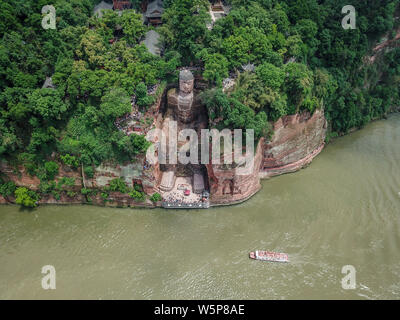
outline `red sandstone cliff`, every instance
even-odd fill
[[[265,143],[263,154],[264,158],[260,173],[261,178],[266,178],[286,173],[297,171],[311,162],[323,149],[326,133],[327,123],[322,110],[316,110],[312,116],[307,111],[299,114],[282,117],[278,121],[274,123],[274,134],[271,140]]]
[[[32,190],[38,190],[39,188],[40,180],[35,176],[30,176],[24,166],[19,166],[16,168],[5,162],[0,162],[0,171],[8,177],[8,180],[14,182],[17,186],[21,187],[25,187]],[[82,177],[79,169],[77,170],[73,170],[68,167],[63,165],[59,163],[60,168],[59,172],[55,178],[55,182],[64,177],[74,178],[75,189],[79,191],[82,186]]]
[[[222,165],[214,165],[210,164],[206,166],[209,178],[210,192],[210,201],[212,205],[232,204],[244,201],[259,191],[261,187],[259,175],[259,169],[262,163],[263,139],[261,139],[255,152],[254,165],[246,173],[242,172],[238,175],[238,168],[227,168]]]
[[[142,185],[145,192],[149,194],[153,193],[155,175],[159,170],[155,169],[149,170],[143,170],[143,161],[138,164],[139,171],[131,163],[124,167],[117,165],[110,167],[103,166],[96,169],[94,179],[85,179],[85,185],[90,188],[94,187],[99,188],[107,185],[110,180],[119,177],[123,177],[130,187],[136,182]],[[83,181],[82,172],[80,168],[73,170],[59,163],[60,168],[55,180],[57,182],[64,177],[70,177],[74,178],[74,186],[68,188],[69,191],[75,192],[75,195],[70,197],[64,192],[59,193],[60,197],[58,200],[51,194],[42,195],[39,204],[57,204],[61,205],[68,204],[80,204],[88,202],[86,197],[80,193],[83,186]],[[13,181],[18,187],[25,187],[29,189],[37,191],[39,188],[40,181],[37,177],[33,177],[28,174],[24,166],[18,166],[18,168],[14,168],[5,162],[0,162],[0,172],[6,175],[9,181]],[[151,201],[137,202],[127,194],[122,194],[118,192],[111,192],[109,197],[106,202],[102,199],[100,190],[96,195],[90,196],[91,200],[90,202],[96,205],[105,206],[103,205],[112,206],[153,207],[154,205]],[[14,196],[10,196],[6,199],[0,195],[0,204],[16,203]],[[137,173],[139,179],[136,180],[135,173]]]

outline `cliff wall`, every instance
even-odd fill
[[[221,205],[238,203],[244,201],[253,195],[261,189],[259,170],[263,160],[263,138],[258,144],[255,153],[254,163],[252,167],[247,170],[243,168],[230,168],[223,165],[214,165],[210,164],[206,166],[208,174],[210,190],[210,201],[211,205]]]
[[[316,110],[312,116],[309,112],[304,112],[300,114],[291,115],[282,117],[278,121],[274,123],[274,133],[272,139],[264,143],[263,152],[263,162],[260,171],[260,177],[265,178],[296,171],[302,168],[311,162],[322,150],[324,145],[327,127],[327,123],[322,110]]]
[[[127,185],[131,187],[136,183],[142,186],[145,193],[150,194],[154,193],[156,175],[159,170],[150,167],[147,169],[143,169],[143,159],[140,158],[141,162],[129,163],[124,166],[116,165],[103,165],[95,169],[95,173],[92,179],[84,177],[80,168],[72,170],[72,169],[59,163],[60,168],[55,180],[57,182],[64,177],[74,178],[74,186],[64,188],[59,193],[59,198],[57,199],[51,194],[44,194],[38,202],[40,204],[77,204],[90,203],[102,206],[106,205],[111,206],[154,207],[153,203],[148,200],[144,202],[137,202],[127,194],[122,194],[118,192],[111,192],[106,202],[101,196],[101,191],[87,197],[81,194],[82,187],[101,190],[101,188],[107,186],[110,180],[117,178],[123,178]],[[14,168],[5,162],[0,163],[0,171],[7,176],[7,181],[12,181],[19,187],[25,187],[32,190],[39,191],[40,180],[35,176],[31,176],[26,172],[26,168],[22,166]],[[6,199],[0,195],[0,204],[15,203],[15,196],[10,196]],[[68,196],[66,191],[70,191],[74,192],[74,196]]]
[[[60,199],[58,200],[51,195],[45,195],[39,200],[39,204],[51,203],[54,204],[77,204],[86,202],[85,197],[80,194],[80,191],[82,187],[82,179],[81,170],[79,169],[74,170],[59,163],[59,172],[54,179],[57,183],[62,178],[74,178],[74,185],[67,188],[68,190],[76,193],[76,195],[72,197],[68,197],[64,192],[60,192]],[[39,189],[40,181],[36,176],[29,175],[29,174],[24,166],[19,166],[15,168],[3,160],[0,164],[0,171],[3,175],[7,176],[7,180],[15,183],[19,187],[25,187],[31,190],[37,191]],[[6,199],[0,195],[0,204],[11,203],[15,203],[14,197],[10,196]]]

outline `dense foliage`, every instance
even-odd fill
[[[349,3],[341,0],[284,0],[231,0],[232,9],[228,16],[217,21],[210,31],[203,26],[210,22],[204,8],[204,1],[174,0],[170,4],[165,15],[165,23],[162,30],[167,47],[180,52],[188,62],[201,63],[204,67],[203,77],[213,85],[219,86],[229,72],[243,71],[242,66],[249,64],[255,65],[255,71],[241,74],[232,91],[226,94],[214,89],[206,94],[205,101],[209,109],[210,120],[223,119],[221,126],[242,127],[243,122],[253,127],[265,127],[265,122],[275,120],[281,116],[304,110],[312,111],[323,106],[333,133],[344,133],[353,127],[360,127],[372,119],[383,116],[391,107],[399,105],[398,64],[399,48],[384,53],[380,63],[371,65],[365,61],[372,54],[371,47],[383,36],[393,39],[397,25],[395,16],[398,0],[366,1],[356,0],[351,3],[356,9],[357,15],[356,29],[344,30],[340,24],[344,16],[340,10]],[[256,122],[247,120],[255,114],[260,115]],[[194,15],[194,19],[185,18],[190,14]]]
[[[96,0],[54,0],[53,4],[57,11],[57,30],[43,29],[41,8],[49,3],[44,0],[0,0],[0,157],[25,163],[29,171],[40,176],[43,181],[52,180],[58,169],[52,163],[54,152],[63,163],[74,169],[82,165],[87,176],[93,175],[93,166],[107,160],[126,161],[145,151],[149,145],[142,136],[135,135],[127,136],[114,125],[114,120],[130,111],[131,97],[135,93],[139,107],[145,108],[154,102],[154,98],[147,94],[147,87],[163,80],[175,82],[178,66],[199,65],[203,67],[202,73],[210,88],[202,97],[209,110],[210,125],[220,128],[254,128],[257,138],[271,133],[269,122],[287,114],[324,108],[332,133],[344,133],[353,127],[360,127],[372,119],[383,116],[394,106],[399,106],[400,48],[385,49],[371,64],[368,59],[373,53],[371,49],[384,37],[392,39],[399,22],[395,18],[399,0],[353,0],[352,5],[357,9],[357,29],[345,31],[341,25],[342,17],[341,8],[349,3],[343,0],[228,0],[232,7],[230,13],[210,27],[209,2],[205,0],[166,0],[162,26],[158,30],[162,37],[165,48],[162,58],[150,54],[141,42],[148,27],[143,24],[139,12],[141,0],[131,1],[137,10],[126,10],[120,15],[113,11],[106,11],[102,19],[91,16]],[[229,91],[222,91],[222,81],[230,75],[237,76],[235,85]],[[51,76],[56,89],[42,88],[45,78]],[[25,197],[25,191],[19,191],[21,199]]]
[[[106,160],[126,161],[147,150],[148,144],[143,137],[136,135],[127,136],[114,125],[115,119],[131,111],[131,96],[138,92],[138,103],[142,109],[155,102],[153,97],[147,95],[147,87],[174,75],[179,61],[179,54],[171,52],[162,58],[150,54],[141,42],[147,29],[142,23],[141,16],[134,10],[125,10],[120,17],[115,11],[106,11],[102,19],[91,17],[96,0],[59,0],[53,1],[57,16],[57,30],[43,29],[41,25],[42,16],[41,9],[48,2],[41,0],[0,0],[0,157],[24,162],[32,173],[39,173],[54,151],[61,156],[59,160],[76,169],[82,162],[88,169],[93,164],[97,165]],[[56,88],[41,88],[47,76],[51,77]],[[134,5],[140,5],[137,0]]]

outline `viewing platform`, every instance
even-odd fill
[[[209,201],[194,203],[174,202],[162,201],[162,207],[168,209],[207,209],[211,206],[210,205]]]

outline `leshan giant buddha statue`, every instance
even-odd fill
[[[193,90],[194,88],[194,77],[191,71],[187,70],[181,70],[179,77],[179,92],[175,89],[169,90],[168,95],[168,105],[173,109],[178,120],[183,123],[189,123],[193,121],[196,117],[198,113],[199,104],[195,98]]]

